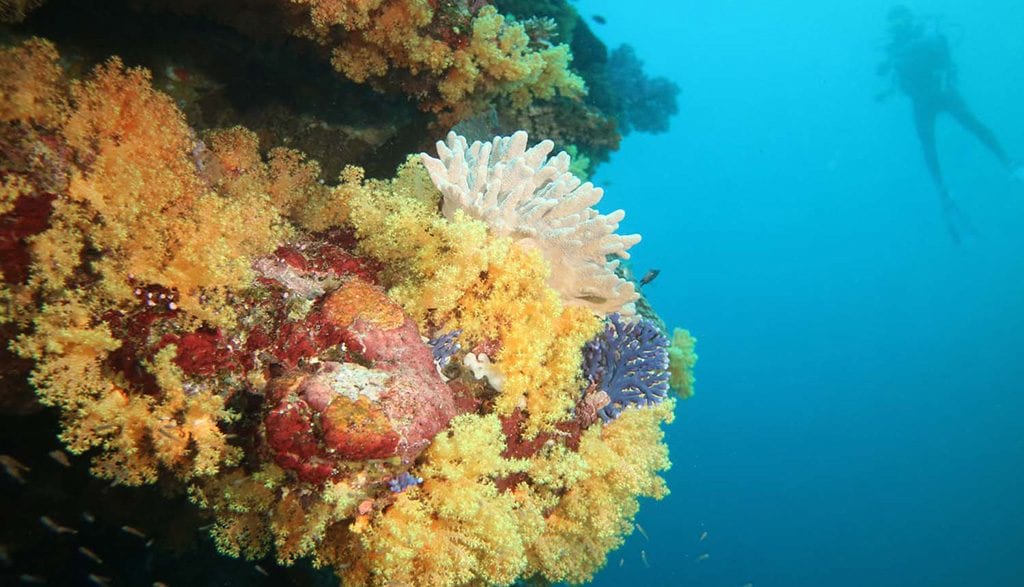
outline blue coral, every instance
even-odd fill
[[[414,476],[407,472],[404,472],[388,481],[388,487],[391,492],[396,493],[400,493],[410,487],[422,484],[423,480],[422,478]]]
[[[667,396],[669,388],[668,353],[669,340],[652,321],[643,318],[633,322],[624,320],[618,313],[609,315],[604,332],[587,343],[583,350],[584,360],[583,369],[585,377],[608,395],[610,402],[599,410],[597,414],[606,422],[613,420],[628,406],[645,406],[660,403]]]
[[[460,330],[455,330],[450,332],[438,335],[434,338],[430,339],[427,344],[431,347],[433,358],[438,370],[443,370],[450,361],[453,355],[459,351],[461,347],[457,340],[462,331]]]

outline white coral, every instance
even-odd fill
[[[463,358],[463,363],[472,373],[474,378],[478,380],[486,378],[490,386],[495,390],[500,392],[502,390],[505,378],[487,355],[482,353],[477,355],[473,353],[469,353]]]
[[[437,142],[438,159],[422,153],[421,159],[433,182],[443,194],[442,213],[452,219],[457,209],[488,224],[494,234],[513,238],[522,245],[540,249],[551,265],[550,285],[569,303],[587,306],[598,312],[632,314],[638,295],[632,283],[615,274],[619,260],[607,261],[609,254],[628,259],[628,249],[641,240],[639,235],[614,234],[625,214],[621,209],[604,216],[592,207],[603,197],[603,190],[582,182],[569,172],[570,158],[564,151],[548,159],[554,145],[548,139],[527,150],[527,133],[519,130],[510,137],[496,137],[489,143],[475,142],[471,145],[460,135],[449,133],[446,142]]]

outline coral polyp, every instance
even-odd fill
[[[77,80],[64,69],[54,45],[36,38],[0,52],[0,216],[1,326],[37,399],[60,418],[63,447],[89,461],[93,475],[123,487],[158,483],[169,494],[187,495],[222,554],[332,568],[346,585],[428,585],[511,584],[517,580],[588,581],[631,530],[639,498],[667,495],[660,473],[670,465],[660,425],[672,421],[675,400],[666,398],[670,370],[667,339],[650,320],[626,316],[641,295],[609,255],[624,257],[640,237],[614,234],[622,213],[597,214],[600,189],[571,175],[565,154],[549,159],[550,141],[529,148],[525,132],[473,146],[453,135],[439,160],[411,155],[390,179],[367,179],[363,169],[347,166],[336,185],[322,179],[319,165],[295,149],[262,149],[260,136],[241,126],[208,130],[191,128],[176,102],[153,86],[151,73],[111,57]],[[404,70],[434,82],[422,105],[435,110],[462,97],[503,95],[528,102],[531,95],[581,89],[564,71],[568,56],[560,45],[529,43],[524,29],[487,6],[464,13],[464,22],[438,21],[436,2],[297,2],[290,9],[310,19],[292,31],[331,49],[335,66],[351,78],[373,82],[387,71]],[[671,356],[672,380],[691,385],[692,344]]]

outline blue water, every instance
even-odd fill
[[[651,540],[634,533],[597,577],[596,585],[636,584],[713,586],[1024,585],[1024,198],[1024,186],[1011,183],[995,159],[961,128],[944,119],[937,130],[940,156],[951,190],[977,231],[956,247],[943,228],[938,199],[925,171],[905,98],[877,104],[872,97],[884,86],[875,76],[889,1],[693,1],[644,3],[579,0],[582,15],[601,14],[608,24],[593,26],[609,45],[633,44],[650,74],[668,76],[681,86],[680,111],[667,135],[631,135],[595,179],[608,188],[603,208],[627,208],[626,232],[642,232],[645,240],[632,250],[639,272],[657,266],[663,273],[646,291],[669,324],[687,326],[699,339],[697,397],[682,404],[668,434],[674,465],[667,475],[673,494],[660,503],[645,502],[638,519]],[[962,92],[975,113],[995,131],[1012,157],[1024,157],[1024,3],[999,0],[978,3],[961,0],[911,3],[918,12],[941,14],[952,29]]]

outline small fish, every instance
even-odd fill
[[[100,587],[105,587],[109,586],[111,581],[110,577],[106,577],[90,573],[88,576],[89,581],[96,585]]]
[[[624,566],[624,558],[620,558],[619,566],[620,568]]]
[[[40,522],[50,530],[57,534],[77,534],[77,530],[60,525],[48,516],[43,515],[39,517]]]
[[[635,526],[636,528],[643,537],[648,541],[650,540],[649,536],[643,528],[639,523],[636,523]]]
[[[5,454],[0,454],[0,466],[2,466],[7,475],[12,478],[20,484],[25,484],[26,480],[25,481],[24,473],[32,470],[13,457]]]
[[[131,526],[124,525],[120,529],[126,533],[127,533],[137,537],[141,539],[147,539],[147,535],[143,532]]]
[[[645,550],[641,550],[640,552],[642,561],[645,567],[649,569],[650,567],[646,554]]]
[[[754,584],[751,582],[747,582],[749,583],[745,583],[742,587],[753,587]]]
[[[700,555],[696,558],[695,562],[700,562],[706,560],[710,558],[710,554],[706,553]]]
[[[603,25],[607,23],[607,19],[605,17],[596,14],[592,16],[593,21],[599,24]]]
[[[269,577],[269,573],[261,566],[259,564],[255,564],[254,567],[256,571],[265,576]]]
[[[660,269],[651,269],[641,278],[639,282],[639,286],[642,287],[648,284],[657,278],[660,273]]]
[[[18,577],[20,581],[25,584],[46,584],[46,579],[38,575],[22,574]]]
[[[97,564],[103,564],[102,560],[96,553],[89,549],[81,546],[77,549],[80,553],[90,559]]]
[[[49,451],[48,455],[55,461],[64,467],[67,468],[71,467],[71,463],[67,455],[62,451],[58,449],[58,450]]]
[[[94,523],[95,521],[95,517],[91,512],[87,511],[82,511],[82,519],[88,523]]]
[[[154,582],[152,585],[152,587],[169,587],[166,583],[157,581],[159,582]]]
[[[704,530],[700,536],[699,541],[704,541],[708,536],[708,532]]]

